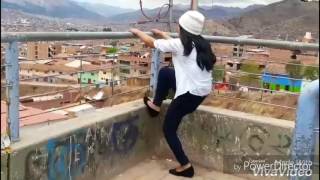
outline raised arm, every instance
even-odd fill
[[[139,37],[147,46],[151,48],[156,48],[154,47],[154,43],[155,39],[152,37],[148,35],[142,31],[141,31],[138,29],[133,28],[129,30],[131,31],[129,32],[131,32],[135,35]],[[171,39],[171,37],[165,32],[161,31],[157,29],[153,29],[151,30],[154,35],[162,39]]]
[[[138,29],[133,28],[129,30],[131,31],[130,32],[139,37],[147,46],[151,48],[155,48],[154,43],[155,39],[152,37],[148,35],[142,31],[141,31]]]
[[[152,31],[151,29],[152,33],[156,35],[157,36],[158,36],[163,39],[171,39],[171,38],[167,33],[157,29],[152,29]]]

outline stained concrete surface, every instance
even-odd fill
[[[10,179],[47,179],[51,180],[69,178],[80,180],[93,179],[109,179],[120,172],[122,174],[116,178],[126,180],[130,180],[134,178],[152,180],[156,178],[169,179],[178,179],[168,174],[168,169],[177,166],[173,163],[161,160],[145,160],[153,155],[164,158],[172,154],[162,136],[162,121],[167,105],[163,107],[161,115],[156,118],[151,118],[147,115],[145,105],[139,100],[101,109],[77,118],[45,125],[30,126],[21,129],[21,141],[13,144],[12,149],[10,167],[1,161],[1,177],[9,177],[5,168],[9,168]],[[185,117],[180,127],[179,134],[186,152],[191,160],[195,163],[198,174],[195,179],[225,179],[236,180],[240,177],[223,174],[230,166],[224,165],[224,158],[236,155],[246,156],[267,154],[272,156],[276,155],[285,156],[289,154],[290,150],[293,122],[259,116],[211,107],[200,106],[196,112]]]
[[[186,178],[174,176],[168,173],[168,170],[177,166],[178,163],[169,159],[148,159],[144,161],[125,171],[111,179],[112,180],[168,180],[178,180],[189,179],[191,178]],[[247,179],[235,176],[212,170],[209,170],[196,165],[194,165],[195,171],[195,176],[191,179],[198,180],[245,180]]]

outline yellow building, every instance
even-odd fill
[[[28,42],[27,45],[27,59],[29,60],[46,59],[49,57],[51,57],[49,54],[49,44],[45,42]]]

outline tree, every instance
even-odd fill
[[[225,70],[224,71],[224,66],[220,65],[216,65],[214,68],[212,73],[213,79],[215,82],[223,81]]]
[[[107,32],[111,32],[113,30],[109,27],[106,28],[106,27],[102,29],[102,31]]]
[[[258,65],[254,63],[248,63],[246,64],[242,64],[240,68],[240,70],[245,72],[259,74],[261,73],[261,70],[260,70]]]
[[[257,64],[253,63],[245,63],[247,64],[242,64],[240,68],[241,71],[249,73],[253,73],[251,74],[249,74],[241,75],[240,80],[240,84],[246,85],[249,86],[259,87],[260,83],[261,85],[261,81],[260,77],[259,77],[262,72],[262,71]]]
[[[316,67],[308,66],[306,67],[305,67],[303,75],[304,78],[310,80],[314,80],[319,79],[319,69]]]
[[[301,61],[297,60],[292,60],[294,61],[291,61],[287,64],[285,68],[287,73],[288,73],[289,77],[294,78],[301,79],[303,75],[302,74],[303,69],[301,65]]]
[[[107,53],[113,54],[117,53],[118,49],[114,47],[110,48],[107,50]]]

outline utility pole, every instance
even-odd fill
[[[173,23],[173,0],[169,0],[169,31],[172,32],[173,32],[172,21]]]
[[[198,0],[191,0],[191,10],[198,10]]]

